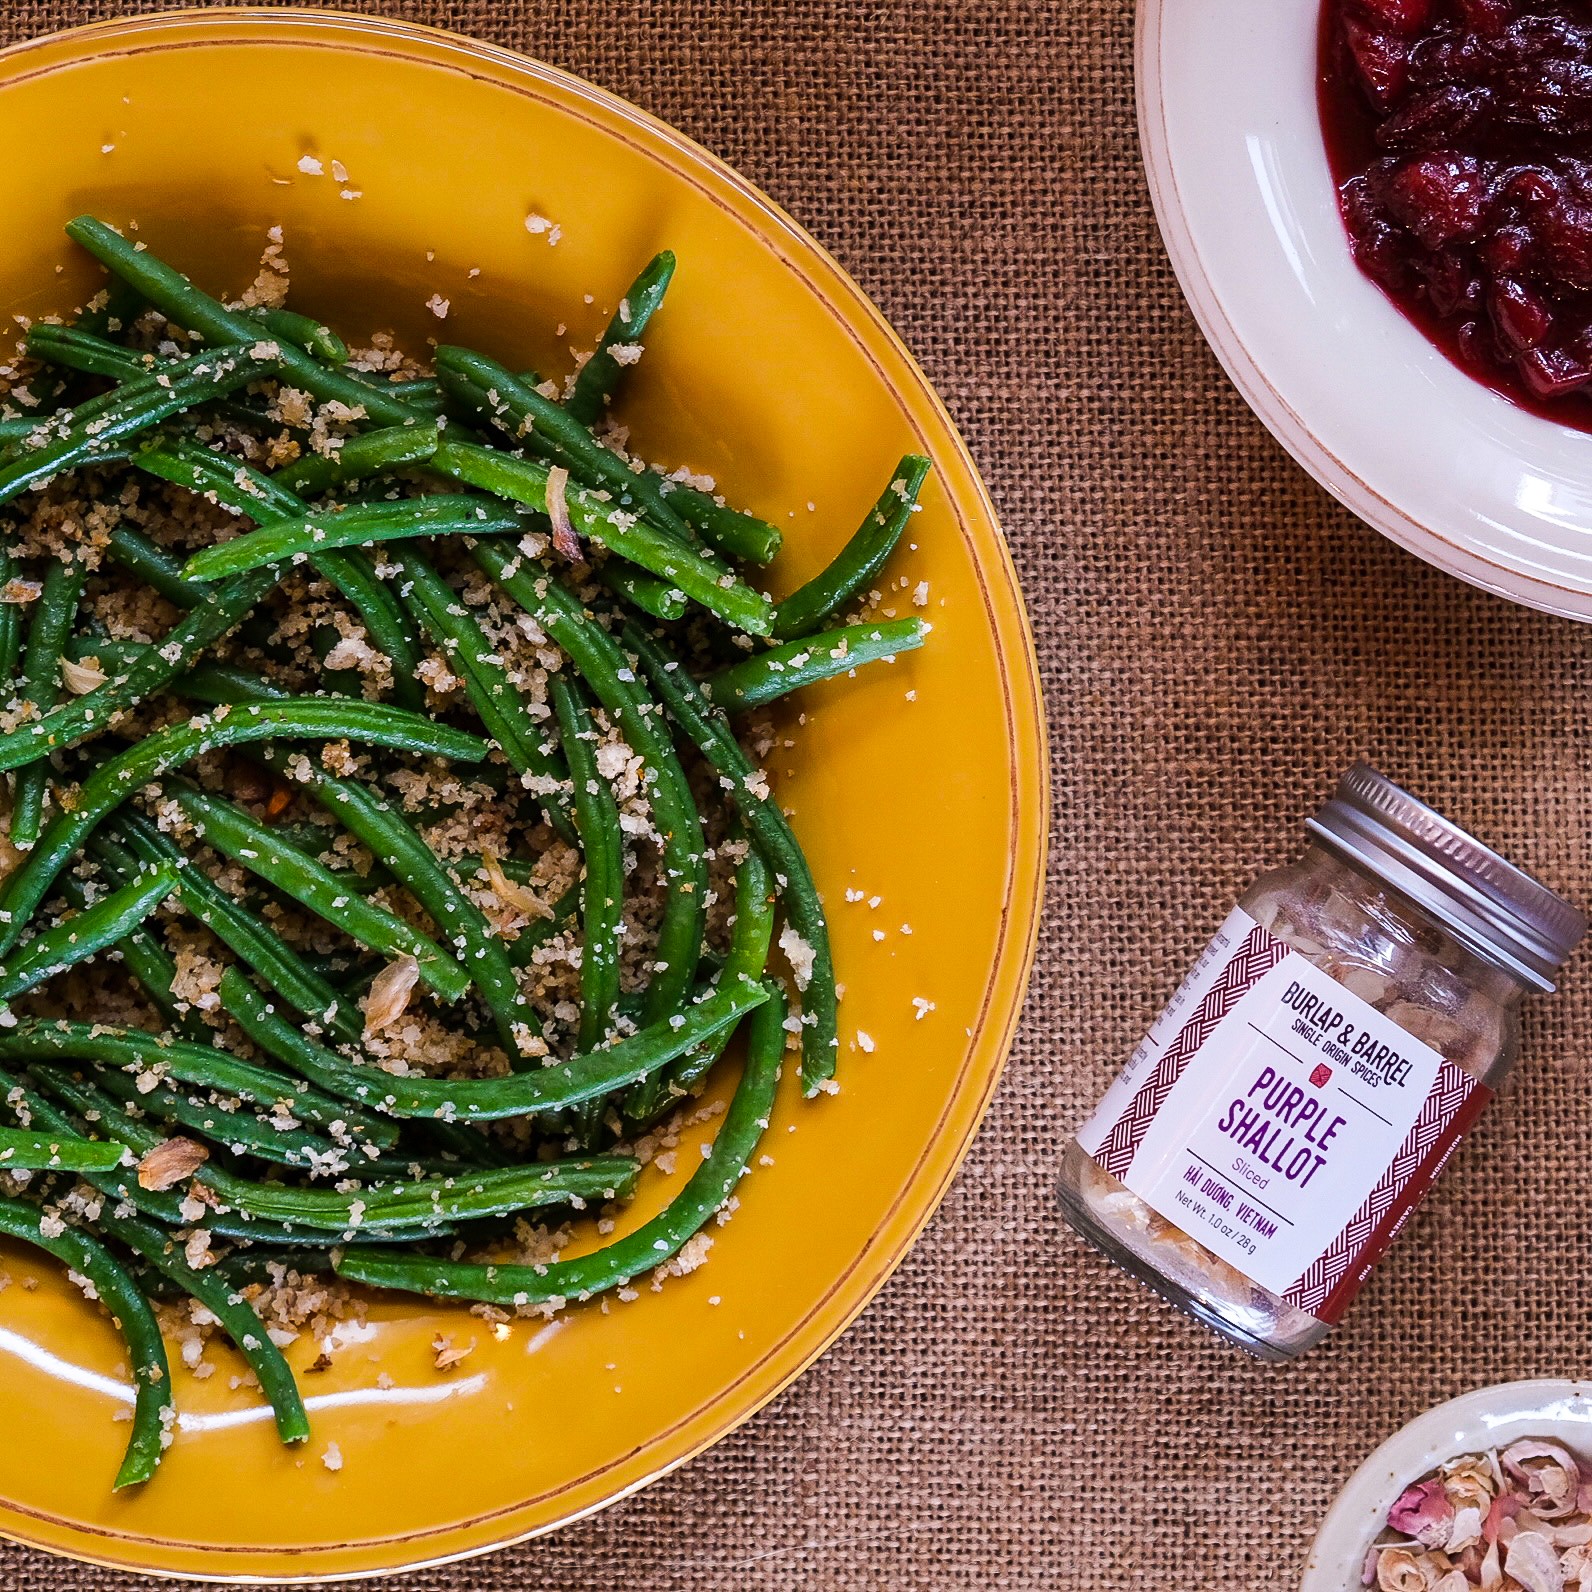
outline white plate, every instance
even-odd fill
[[[1580,619],[1592,619],[1592,435],[1539,418],[1462,374],[1360,272],[1350,255],[1323,146],[1316,100],[1318,0],[1139,0],[1137,60],[1141,141],[1154,204],[1174,267],[1200,326],[1240,391],[1279,440],[1328,490],[1383,533],[1436,566],[1517,601]]]
[[[1470,1393],[1422,1414],[1383,1443],[1352,1476],[1323,1520],[1306,1565],[1301,1592],[1358,1592],[1366,1553],[1385,1525],[1388,1510],[1406,1487],[1455,1455],[1502,1447],[1524,1436],[1558,1440],[1578,1458],[1592,1453],[1592,1383],[1557,1380],[1535,1380],[1500,1384]]]

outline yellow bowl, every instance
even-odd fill
[[[586,84],[509,52],[394,22],[315,13],[208,11],[99,25],[0,55],[0,193],[0,306],[16,314],[67,310],[95,289],[96,273],[60,234],[66,219],[87,210],[124,225],[210,288],[238,290],[252,279],[269,226],[284,228],[296,303],[357,332],[390,326],[411,347],[440,334],[560,374],[595,337],[635,268],[665,245],[681,264],[623,406],[645,454],[705,471],[788,533],[773,579],[783,592],[813,573],[853,529],[902,452],[924,451],[938,466],[910,540],[888,571],[887,606],[928,615],[936,628],[924,651],[809,692],[776,761],[778,782],[830,907],[843,1000],[840,1096],[803,1104],[787,1076],[766,1149],[703,1268],[633,1299],[575,1308],[548,1324],[516,1322],[503,1340],[466,1310],[379,1300],[366,1327],[341,1332],[330,1369],[302,1376],[316,1432],[307,1450],[284,1450],[226,1347],[208,1379],[175,1373],[183,1424],[155,1482],[130,1496],[110,1493],[128,1399],[115,1332],[47,1263],[13,1253],[0,1318],[0,1532],[37,1546],[134,1570],[250,1581],[338,1578],[439,1561],[544,1531],[634,1490],[729,1432],[811,1363],[881,1286],[944,1193],[987,1105],[1013,1032],[1033,952],[1048,823],[1043,720],[1030,634],[993,510],[945,410],[877,311],[814,241],[723,165],[663,125]],[[636,1220],[684,1178],[711,1126],[685,1133],[674,1176],[648,1171]],[[433,1366],[437,1333],[474,1350],[450,1373]],[[318,1346],[302,1340],[289,1355],[306,1372]],[[452,306],[441,324],[426,304],[437,293]]]

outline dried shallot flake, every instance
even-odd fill
[[[552,913],[540,896],[532,889],[509,878],[495,855],[488,851],[482,851],[482,871],[486,874],[491,891],[508,914],[495,925],[500,930],[518,927],[529,921],[550,917]]]
[[[151,1148],[137,1163],[137,1181],[142,1188],[152,1191],[164,1191],[184,1182],[208,1160],[209,1152],[204,1146],[190,1139],[178,1136],[168,1138]]]
[[[411,994],[419,979],[418,961],[412,956],[403,956],[386,965],[375,977],[364,1002],[364,1033],[367,1037],[383,1031],[401,1018],[407,1008]]]
[[[1592,1483],[1582,1483],[1583,1465],[1563,1444],[1527,1437],[1498,1450],[1458,1456],[1405,1488],[1388,1511],[1387,1527],[1369,1553],[1361,1580],[1381,1592],[1581,1592],[1592,1592]]]
[[[545,496],[547,513],[552,527],[553,546],[561,556],[572,562],[578,563],[583,561],[582,547],[572,525],[566,497],[569,478],[568,469],[555,465],[548,470]]]
[[[61,661],[62,680],[69,692],[74,695],[85,695],[106,683],[108,676],[93,662],[86,660],[81,662],[67,658]]]

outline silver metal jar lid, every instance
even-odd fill
[[[1539,991],[1553,990],[1552,976],[1587,931],[1586,916],[1463,830],[1363,762],[1345,774],[1332,797],[1306,827],[1340,853],[1367,868],[1442,923],[1479,956],[1500,965]]]

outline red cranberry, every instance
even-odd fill
[[[1505,275],[1521,269],[1530,258],[1534,242],[1533,234],[1525,226],[1513,225],[1498,228],[1482,241],[1481,258],[1488,271],[1498,275]]]
[[[1473,237],[1480,224],[1486,189],[1478,161],[1469,157],[1439,155],[1412,159],[1398,168],[1388,185],[1389,208],[1428,249],[1437,250],[1454,241]]]
[[[1460,324],[1457,331],[1457,344],[1461,357],[1475,366],[1486,368],[1495,363],[1496,353],[1486,332],[1474,319]]]
[[[1480,304],[1483,296],[1483,281],[1475,271],[1469,251],[1448,249],[1431,256],[1422,268],[1429,304],[1440,317],[1447,319],[1466,313],[1473,313]]]
[[[1544,404],[1580,392],[1588,431],[1592,426],[1592,308],[1592,0],[1324,0],[1333,28],[1322,106],[1343,214],[1356,260],[1431,337],[1484,380]]]
[[[1378,127],[1376,136],[1379,144],[1388,149],[1430,149],[1436,146],[1463,146],[1484,129],[1491,112],[1493,96],[1491,89],[1448,84],[1429,90],[1412,92],[1402,107]]]
[[[1560,349],[1531,349],[1517,356],[1515,365],[1530,392],[1540,399],[1559,399],[1581,389],[1592,379],[1592,365]]]
[[[1494,283],[1488,299],[1488,308],[1501,345],[1512,355],[1536,348],[1546,342],[1552,331],[1554,322],[1551,310],[1541,296],[1520,282],[1509,278],[1501,278]]]
[[[1430,23],[1434,7],[1431,0],[1352,0],[1352,8],[1370,27],[1390,33],[1407,36],[1417,34]]]
[[[1403,93],[1408,81],[1408,44],[1390,35],[1373,32],[1349,18],[1344,24],[1344,36],[1364,90],[1375,106],[1382,110],[1390,109]]]
[[[1557,205],[1545,208],[1537,223],[1538,253],[1545,267],[1564,282],[1578,286],[1592,286],[1592,209],[1561,200]]]
[[[1474,33],[1490,37],[1501,33],[1511,19],[1511,9],[1509,0],[1459,0],[1459,12],[1466,26]]]

